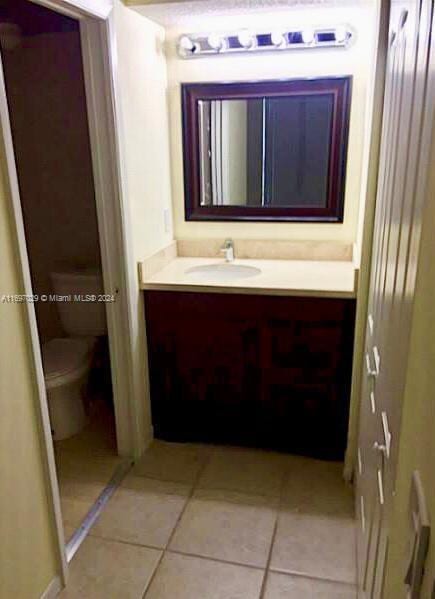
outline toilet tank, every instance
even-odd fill
[[[104,294],[104,288],[101,272],[96,269],[82,269],[50,273],[54,292],[59,297],[56,305],[64,332],[69,336],[75,337],[80,336],[101,336],[107,334],[107,328],[105,304],[101,301],[85,301],[86,296],[100,296]],[[77,302],[77,296],[80,296],[81,300]],[[60,298],[67,298],[63,302]]]

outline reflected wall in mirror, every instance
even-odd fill
[[[185,203],[187,220],[273,220],[343,222],[344,190],[350,99],[350,76],[340,78],[219,84],[187,84],[183,86],[184,150],[185,178]]]

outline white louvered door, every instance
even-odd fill
[[[358,563],[360,596],[369,599],[380,599],[382,595],[384,568],[388,550],[389,520],[395,484],[402,408],[420,234],[420,220],[428,168],[428,145],[431,139],[433,122],[433,91],[428,84],[434,0],[398,0],[392,2],[379,173],[364,363],[365,375],[363,380],[357,480],[357,507],[360,524],[358,535]]]

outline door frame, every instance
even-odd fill
[[[135,368],[137,313],[137,273],[133,258],[131,228],[126,197],[125,171],[120,144],[123,130],[120,116],[115,35],[113,19],[113,0],[28,0],[54,11],[79,20],[97,212],[105,294],[116,295],[116,302],[106,304],[115,410],[118,451],[121,456],[139,457],[151,439],[152,425],[146,421],[143,392],[144,383],[141,379],[143,372]],[[58,555],[61,567],[61,579],[65,586],[68,572],[58,484],[42,362],[41,350],[34,304],[29,302],[26,306],[27,324],[31,345],[33,371],[38,397],[38,415],[42,441],[42,452],[49,488],[49,499],[55,526]],[[11,200],[11,217],[16,236],[24,295],[33,296],[29,258],[26,240],[2,61],[0,55],[0,141],[6,160],[7,185]]]

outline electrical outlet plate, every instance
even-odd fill
[[[170,213],[169,208],[165,208],[163,212],[164,220],[164,228],[166,233],[169,233],[170,231],[170,224],[171,226],[170,219]]]

